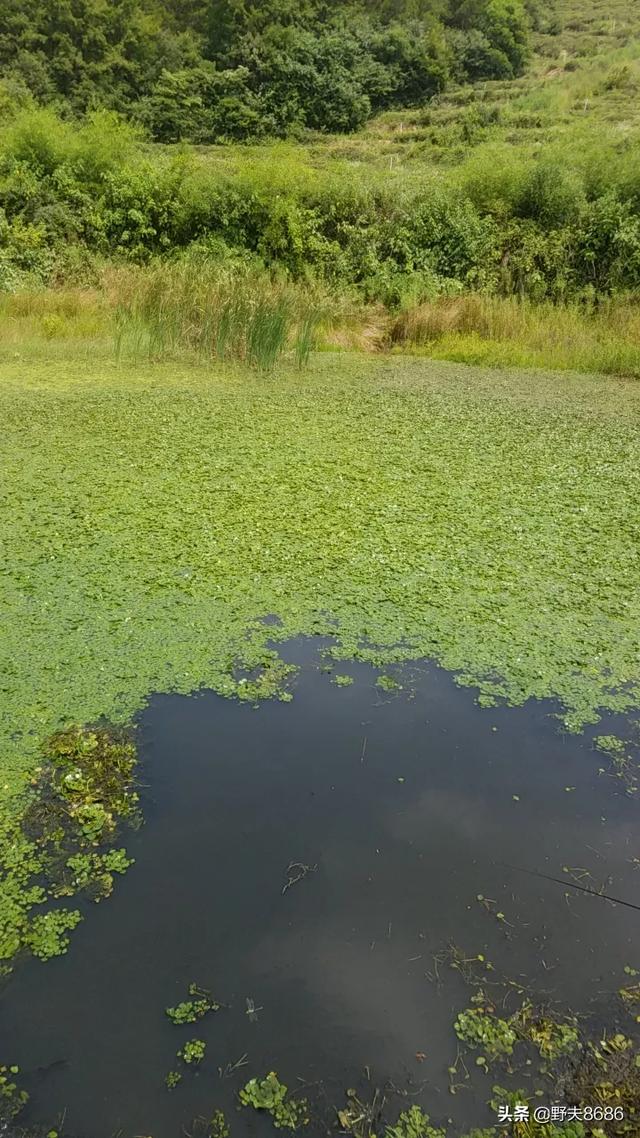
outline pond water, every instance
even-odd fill
[[[233,1134],[269,1130],[252,1111],[235,1112],[237,1090],[248,1078],[274,1070],[292,1088],[304,1081],[327,1110],[344,1105],[344,1088],[392,1085],[428,1110],[434,1122],[454,1118],[454,1132],[496,1121],[485,1104],[495,1077],[474,1071],[474,1089],[451,1097],[446,1070],[457,1054],[452,1020],[470,1002],[463,982],[452,973],[433,983],[433,954],[451,941],[586,1015],[607,1017],[626,964],[634,965],[640,913],[521,872],[520,868],[561,876],[564,866],[592,873],[585,881],[621,898],[638,901],[636,802],[620,793],[618,782],[597,772],[603,761],[590,742],[592,735],[617,726],[612,721],[578,738],[562,733],[552,705],[480,710],[472,694],[430,663],[399,671],[404,687],[388,693],[375,687],[376,671],[364,665],[337,665],[356,682],[340,688],[318,666],[317,643],[300,639],[284,654],[300,666],[293,703],[267,702],[256,709],[208,694],[154,696],[139,720],[145,826],[122,839],[137,861],[103,904],[88,905],[66,956],[47,963],[23,963],[5,985],[1,999],[0,1054],[21,1065],[31,1100],[23,1122],[51,1124],[64,1113],[65,1133],[102,1138],[117,1133],[172,1138],[218,1107],[227,1110]],[[191,980],[209,989],[226,1007],[198,1024],[176,1028],[163,1013],[184,998]],[[170,1094],[163,1084],[179,1047],[193,1036],[207,1041],[206,1060]],[[318,867],[283,893],[290,862]],[[477,899],[478,893],[494,901],[507,920],[500,922]],[[246,1064],[224,1079],[218,1071],[246,1055]],[[257,1019],[247,1016],[247,999],[257,1008]]]

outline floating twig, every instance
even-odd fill
[[[220,1067],[218,1069],[220,1078],[223,1079],[228,1077],[240,1068],[247,1065],[248,1061],[247,1053],[244,1053],[235,1063],[228,1062],[224,1068]]]
[[[281,892],[281,896],[285,894],[287,890],[310,874],[315,872],[318,867],[317,863],[312,866],[301,863],[291,862],[286,869],[287,879]]]

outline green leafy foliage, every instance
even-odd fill
[[[287,369],[267,375],[159,364],[116,371],[112,364],[5,362],[1,402],[4,488],[8,503],[0,521],[0,540],[16,586],[6,593],[1,652],[4,679],[2,733],[7,795],[24,812],[15,792],[40,760],[33,733],[46,738],[62,718],[128,720],[152,689],[190,691],[201,685],[241,696],[255,670],[267,676],[262,691],[273,695],[288,679],[273,642],[313,630],[336,638],[337,655],[372,660],[382,669],[403,658],[434,657],[488,701],[554,697],[571,728],[596,719],[600,708],[623,711],[638,704],[633,630],[640,620],[636,583],[636,517],[632,497],[619,488],[634,485],[640,465],[636,387],[612,380],[523,372],[499,373],[407,359],[381,360],[319,354],[303,381]],[[113,816],[118,801],[135,818],[132,754],[117,747],[121,776],[105,798],[95,778],[100,747],[82,747],[76,762],[72,733],[61,744],[72,751],[44,779],[48,801],[32,811],[29,833],[2,819],[3,901],[0,943],[6,960],[22,941],[29,907],[42,900],[38,835],[62,827],[69,807],[75,820],[88,795]],[[62,867],[75,853],[102,853],[120,845],[107,823],[104,846],[57,850]],[[170,470],[156,458],[159,438],[172,460]],[[277,612],[282,623],[268,628],[258,616]],[[302,502],[309,524],[299,526]]]
[[[132,787],[136,750],[126,738],[104,728],[89,730],[71,726],[50,736],[43,749],[44,764],[33,778],[31,791],[19,802],[16,813],[0,823],[0,956],[5,972],[18,952],[24,949],[43,960],[67,951],[68,933],[82,920],[79,911],[60,908],[39,909],[51,898],[71,896],[85,890],[97,900],[111,893],[114,873],[123,874],[132,863],[124,849],[95,850],[113,837],[119,820],[132,817],[137,808],[137,794]]]
[[[455,1023],[455,1031],[459,1038],[471,1046],[481,1048],[490,1059],[511,1055],[517,1039],[526,1039],[536,1047],[543,1059],[553,1063],[562,1057],[577,1052],[581,1046],[577,1024],[574,1020],[559,1020],[541,1013],[536,1013],[530,1003],[525,1003],[508,1021],[497,1017],[492,1009],[481,1006],[468,1009],[459,1015]],[[483,996],[479,993],[475,1003]],[[482,1057],[477,1062],[482,1063]]]
[[[398,193],[387,188],[378,176],[368,185],[353,182],[350,165],[321,173],[288,157],[275,179],[268,167],[269,149],[257,165],[248,159],[241,177],[230,177],[224,166],[190,154],[150,155],[131,128],[106,112],[92,112],[82,125],[72,127],[47,110],[23,109],[0,134],[0,288],[12,289],[57,278],[97,257],[114,256],[137,262],[163,258],[137,300],[134,292],[120,307],[121,321],[144,324],[149,344],[195,340],[208,349],[219,340],[221,349],[252,355],[254,341],[272,344],[271,355],[292,335],[304,356],[305,327],[312,332],[321,314],[284,287],[286,278],[355,287],[363,298],[398,307],[471,288],[544,300],[587,300],[640,286],[640,223],[636,198],[630,198],[626,166],[613,162],[608,186],[590,186],[588,171],[575,164],[559,173],[554,153],[532,160],[484,148],[460,169],[438,177],[407,177]],[[208,323],[198,319],[190,336],[189,287],[194,285],[194,269],[203,277],[191,305],[201,305],[205,284],[212,292]],[[168,270],[165,257],[179,249],[190,254]],[[183,313],[183,328],[177,340],[176,313]],[[169,329],[163,338],[163,314]],[[162,288],[162,269],[169,278]]]
[[[376,678],[376,686],[382,690],[388,692],[392,692],[400,690],[402,685],[393,676],[382,674]]]
[[[511,1054],[517,1039],[516,1033],[509,1022],[487,1012],[481,1007],[469,1009],[459,1014],[454,1024],[456,1033],[462,1041],[473,1047],[482,1048],[486,1055],[490,1058]]]
[[[575,1020],[559,1020],[541,1013],[536,1014],[530,1004],[525,1003],[511,1021],[519,1033],[536,1047],[542,1058],[551,1062],[555,1062],[562,1057],[575,1053],[581,1047],[578,1028]]]
[[[267,1112],[271,1117],[276,1127],[294,1130],[308,1122],[307,1105],[306,1100],[293,1100],[288,1097],[288,1088],[278,1080],[276,1072],[270,1072],[262,1079],[253,1078],[239,1091],[239,1098],[242,1105]]]
[[[528,40],[527,20],[522,0],[477,0],[461,5],[456,0],[440,3],[438,13],[426,11],[419,20],[409,12],[385,13],[384,6],[352,2],[345,8],[328,6],[317,0],[294,6],[286,0],[263,2],[247,8],[230,0],[194,6],[169,4],[167,0],[117,0],[106,6],[95,0],[63,0],[52,9],[46,0],[9,1],[0,38],[0,67],[9,85],[43,103],[62,102],[76,111],[102,104],[140,119],[160,141],[237,139],[263,134],[285,134],[302,126],[327,131],[353,131],[377,108],[420,103],[443,88],[449,77],[451,55],[455,56],[457,73],[474,77],[519,72],[525,62]],[[475,32],[462,43],[454,30],[471,26]]]
[[[434,1128],[430,1124],[429,1117],[415,1104],[407,1111],[401,1112],[395,1125],[386,1128],[386,1138],[446,1138],[446,1130]]]
[[[353,685],[354,682],[353,677],[345,674],[336,674],[333,678],[332,682],[338,686],[344,687]]]
[[[219,1109],[214,1112],[208,1123],[208,1138],[229,1138],[230,1133],[230,1129],[223,1111]]]
[[[636,117],[624,111],[618,95],[639,85],[636,64],[610,45],[631,42],[638,29],[632,12],[618,0],[611,21],[596,27],[593,42],[544,79],[548,63],[572,37],[564,27],[561,41],[547,31],[538,41],[539,53],[522,84],[505,81],[525,61],[528,17],[519,0],[443,0],[441,4],[369,3],[348,8],[261,2],[247,8],[231,1],[186,7],[146,0],[142,14],[134,0],[104,6],[88,0],[50,10],[43,0],[28,0],[28,19],[13,0],[0,39],[6,77],[0,83],[0,106],[7,105],[0,134],[0,289],[12,290],[77,273],[95,277],[102,256],[145,261],[202,242],[277,272],[357,289],[367,300],[402,307],[469,289],[589,305],[596,299],[640,287],[640,186]],[[26,97],[14,70],[26,66],[37,88],[37,74],[60,63],[50,45],[61,35],[60,60],[73,56],[73,93],[88,115],[70,121],[67,95],[52,96],[61,75],[46,82],[40,105]],[[144,144],[131,116],[163,141],[225,142],[292,132],[302,140],[297,147],[209,148],[196,154]],[[347,131],[383,107],[388,109],[348,144],[332,138],[309,140],[305,127]],[[491,84],[442,90],[448,70],[459,80],[492,74]],[[474,337],[458,346],[461,358],[482,362],[483,345]],[[554,333],[547,339],[561,348],[571,343],[571,333]]]
[[[28,948],[32,954],[42,960],[46,960],[63,953],[67,950],[69,942],[67,932],[75,928],[82,918],[78,911],[72,911],[59,909],[49,911],[43,914],[36,914],[31,920],[23,942],[24,946]]]
[[[19,1067],[14,1065],[8,1066],[0,1064],[0,1121],[5,1127],[14,1119],[26,1104],[29,1097],[27,1092],[20,1087],[15,1077],[19,1075]]]
[[[210,1012],[219,1010],[221,1005],[211,998],[210,994],[192,983],[189,987],[189,995],[194,998],[182,1002],[175,1006],[166,1008],[165,1013],[174,1024],[194,1023],[201,1019]]]
[[[113,873],[122,874],[134,863],[134,859],[128,858],[124,847],[101,853],[90,852],[77,854],[67,859],[66,868],[70,872],[64,874],[59,882],[50,886],[50,893],[54,896],[73,895],[80,890],[88,890],[96,901],[110,895],[113,889]],[[83,826],[83,837],[87,835]]]
[[[206,1043],[199,1039],[195,1038],[186,1042],[178,1052],[178,1057],[182,1059],[186,1065],[198,1064],[204,1059],[206,1051]]]

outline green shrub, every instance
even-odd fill
[[[448,30],[448,40],[451,46],[456,76],[460,81],[476,81],[483,78],[492,79],[509,79],[513,74],[513,68],[507,56],[499,49],[493,46],[483,31],[476,27],[466,29],[452,28]]]
[[[521,198],[527,177],[527,165],[520,155],[515,155],[502,146],[489,146],[466,161],[456,177],[462,195],[470,200],[481,214],[488,214],[501,219],[512,216],[517,210],[518,203]]]
[[[454,27],[467,31],[473,29],[481,32],[493,49],[494,67],[498,57],[502,59],[503,74],[510,76],[520,74],[528,56],[529,42],[529,19],[524,4],[519,0],[453,0],[450,21]]]
[[[18,163],[22,163],[40,175],[49,175],[72,157],[75,143],[75,130],[71,125],[62,121],[52,110],[45,108],[27,108],[19,113],[9,124],[3,135],[2,142],[3,154]]]
[[[584,191],[578,177],[559,169],[554,161],[540,161],[531,166],[522,181],[515,204],[515,213],[521,218],[535,221],[545,230],[559,228],[573,221],[577,218],[584,203]]]
[[[612,292],[616,290],[636,290],[640,285],[640,217],[631,202],[621,201],[612,191],[595,201],[588,203],[578,224],[573,227],[573,237],[575,261],[575,275],[578,280],[590,283],[596,293]]]

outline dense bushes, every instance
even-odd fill
[[[98,106],[115,109],[145,124],[157,140],[202,142],[288,134],[305,127],[323,131],[346,132],[356,129],[377,109],[421,103],[444,87],[449,78],[509,77],[521,71],[528,51],[528,18],[523,0],[429,0],[392,4],[354,0],[346,5],[330,0],[265,0],[247,5],[237,0],[204,0],[188,5],[176,0],[41,0],[5,0],[0,38],[0,74],[19,99],[30,95],[67,113],[83,112]]]
[[[466,38],[458,38],[452,42],[457,43],[469,77],[478,78],[483,76],[499,78],[512,77],[520,72],[527,58],[529,23],[526,10],[519,0],[452,0],[450,20],[453,28],[466,33]]]
[[[588,163],[563,171],[546,158],[530,159],[488,149],[451,173],[406,181],[401,188],[380,178],[357,182],[343,173],[306,169],[276,148],[267,152],[267,165],[238,158],[229,170],[186,152],[151,154],[132,128],[109,111],[92,112],[81,127],[65,123],[47,109],[18,112],[0,137],[0,287],[14,289],[27,279],[35,282],[90,273],[91,257],[116,257],[140,263],[200,244],[227,262],[239,259],[257,266],[278,268],[295,279],[310,278],[356,288],[364,298],[396,305],[472,288],[544,299],[601,295],[640,288],[640,178],[627,161],[604,182],[592,176]]]

